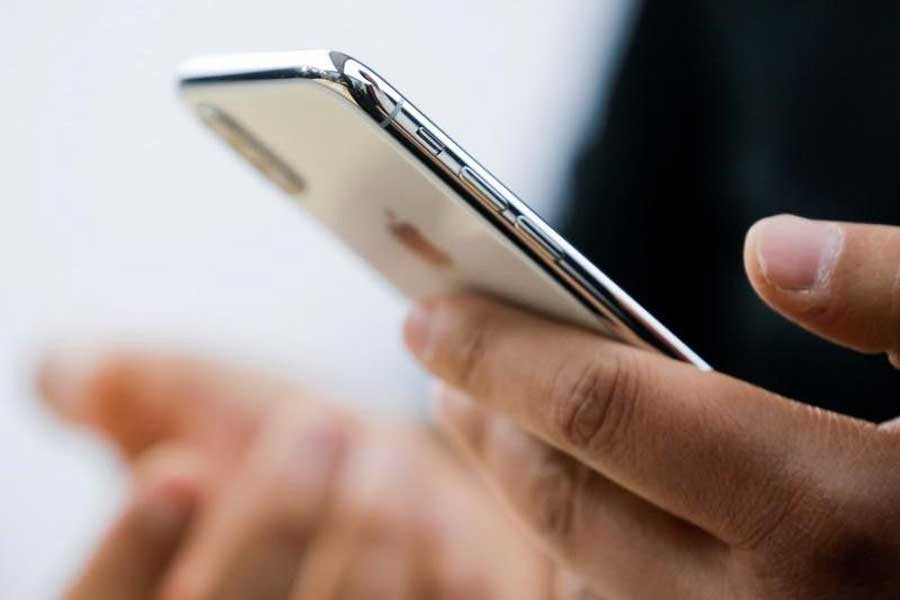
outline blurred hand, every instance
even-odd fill
[[[68,420],[89,425],[112,440],[129,460],[135,481],[135,494],[67,595],[70,600],[197,599],[265,599],[550,598],[552,585],[564,586],[572,577],[551,574],[551,564],[518,531],[486,492],[430,434],[413,426],[365,424],[313,398],[294,386],[255,373],[183,359],[119,353],[89,362],[61,357],[47,363],[41,383],[49,403]]]
[[[412,313],[406,325],[407,344],[429,369],[448,383],[438,407],[440,420],[555,556],[585,578],[604,598],[849,598],[900,598],[900,431],[893,423],[877,426],[801,405],[721,374],[703,372],[684,364],[482,299],[459,297],[425,303]],[[744,262],[756,291],[776,310],[815,333],[860,351],[885,354],[900,367],[900,228],[816,222],[784,216],[761,221],[748,235]]]

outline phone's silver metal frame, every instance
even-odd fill
[[[540,266],[598,316],[611,323],[624,341],[642,347],[655,349],[671,357],[686,361],[704,370],[710,370],[710,366],[548,225],[521,200],[372,69],[342,52],[317,50],[278,53],[214,56],[195,59],[183,65],[179,73],[179,84],[184,86],[301,78],[322,84],[345,96],[422,161],[495,227],[538,262]]]

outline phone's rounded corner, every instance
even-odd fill
[[[355,60],[350,54],[337,50],[329,50],[328,53],[329,59],[334,69],[343,74],[345,69],[346,62]]]

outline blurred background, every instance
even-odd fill
[[[114,454],[89,436],[60,427],[39,404],[32,381],[39,358],[48,348],[120,340],[134,345],[182,348],[258,366],[304,380],[370,412],[422,414],[424,379],[401,349],[400,328],[405,302],[193,121],[176,99],[173,75],[177,62],[193,54],[223,51],[282,50],[318,47],[345,50],[373,66],[550,221],[582,129],[600,99],[615,48],[632,8],[627,0],[570,0],[552,5],[538,0],[416,2],[411,0],[302,2],[129,1],[31,2],[5,0],[0,32],[3,126],[0,239],[0,595],[20,599],[52,597],[86,555],[123,496],[124,482]]]

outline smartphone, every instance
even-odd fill
[[[179,68],[179,92],[189,108],[220,138],[412,300],[465,290],[484,293],[635,346],[660,352],[708,371],[709,365],[613,282],[374,70],[340,51],[314,50],[293,52],[228,54],[192,58]]]

